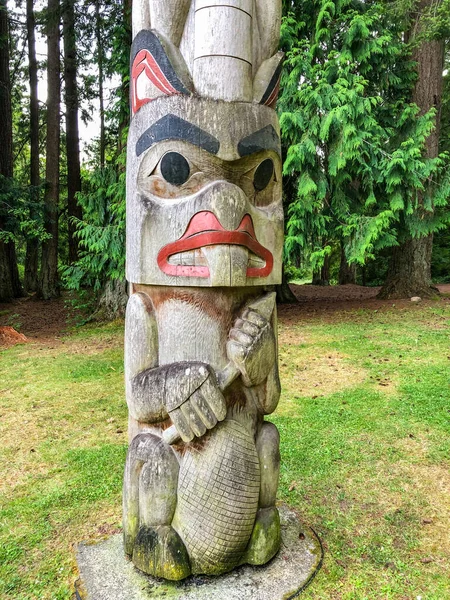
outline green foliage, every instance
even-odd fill
[[[20,184],[15,178],[6,178],[0,175],[0,220],[3,224],[4,228],[0,230],[0,240],[6,242],[10,241],[19,242],[23,239],[29,239],[33,238],[43,241],[49,237],[45,230],[43,220],[43,211],[42,190],[43,186],[35,187]]]
[[[99,89],[99,62],[101,58],[104,78],[105,124],[106,162],[114,163],[124,143],[125,137],[124,126],[129,120],[129,95],[128,91],[129,75],[129,54],[131,43],[130,16],[124,9],[124,2],[120,0],[110,0],[106,3],[101,3],[99,18],[99,25],[102,43],[97,48],[96,30],[95,2],[89,1],[85,10],[78,15],[77,43],[80,68],[82,111],[82,118],[86,123],[90,121],[95,110],[94,101],[98,99]],[[90,158],[90,166],[96,168],[99,164],[99,131],[87,148]]]
[[[438,283],[450,283],[450,272],[449,268],[450,262],[450,228],[439,232],[434,236],[432,260],[432,268],[433,280]]]
[[[330,239],[343,239],[348,262],[363,265],[381,250],[398,244],[408,237],[420,237],[444,228],[449,220],[447,207],[450,191],[447,153],[433,159],[425,158],[425,142],[434,127],[435,111],[420,116],[418,107],[409,102],[415,78],[415,66],[409,58],[409,49],[403,41],[404,23],[394,19],[385,4],[375,2],[315,0],[291,4],[282,26],[282,44],[287,56],[278,106],[284,145],[287,149],[284,174],[296,179],[295,193],[288,199],[286,253],[291,260],[300,253],[308,255],[315,266],[320,266],[329,251]]]
[[[302,267],[298,267],[292,264],[284,264],[284,274],[288,282],[295,281],[301,281],[311,279],[311,269],[304,268]]]
[[[95,292],[99,292],[107,280],[124,279],[125,251],[125,173],[118,173],[113,167],[108,166],[103,169],[98,169],[92,173],[85,174],[84,191],[78,195],[78,201],[83,209],[83,220],[75,220],[80,247],[80,259],[73,265],[63,268],[62,277],[65,285],[70,289],[78,291],[87,288],[92,288]]]

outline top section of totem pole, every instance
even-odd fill
[[[142,99],[149,101],[159,96],[192,92],[202,97],[228,101],[253,102],[273,106],[276,100],[282,53],[277,53],[281,18],[281,0],[133,0],[133,38],[139,37],[142,31],[154,30],[158,37],[155,46],[161,45],[170,65],[162,65],[157,56],[147,57],[146,77],[142,78],[135,91],[136,97],[132,98],[133,112],[139,109]],[[133,67],[139,64],[135,60]]]
[[[274,108],[277,97],[283,55],[278,50],[281,13],[281,0],[133,0],[133,39],[131,51],[131,105],[133,117],[130,125],[127,156],[127,279],[134,284],[203,287],[237,287],[274,285],[281,282],[283,235],[281,180],[282,167],[279,124]]]

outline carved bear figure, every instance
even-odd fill
[[[131,56],[131,100],[133,115],[129,132],[127,156],[127,278],[130,284],[125,337],[125,371],[130,443],[124,475],[123,514],[125,550],[139,570],[175,581],[193,573],[220,574],[242,563],[263,564],[275,555],[280,545],[280,523],[275,503],[279,470],[279,437],[275,426],[263,419],[277,407],[280,391],[277,362],[276,315],[274,285],[280,282],[283,235],[280,138],[277,116],[271,107],[276,99],[281,56],[274,53],[278,42],[280,2],[265,0],[168,0],[164,1],[134,2],[133,15],[134,38]],[[269,25],[261,16],[266,9],[273,17]]]

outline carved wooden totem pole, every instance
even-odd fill
[[[219,574],[245,563],[264,565],[280,547],[280,524],[275,502],[279,471],[279,436],[276,427],[263,419],[277,407],[280,391],[277,362],[276,315],[274,285],[280,282],[283,226],[279,127],[274,107],[277,95],[282,56],[278,51],[281,0],[134,0],[131,63],[131,94],[132,116],[128,144],[127,191],[127,275],[131,293],[127,307],[125,361],[130,444],[124,476],[123,517],[125,549],[137,568],[149,574],[177,581],[193,573]]]

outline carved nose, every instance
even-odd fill
[[[241,222],[245,214],[249,212],[251,205],[247,197],[241,188],[234,184],[226,181],[217,181],[202,192],[200,200],[202,209],[213,212],[223,227],[228,230],[233,230],[237,228]]]

